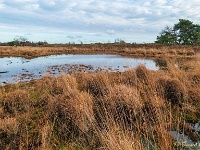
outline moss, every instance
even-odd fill
[[[40,128],[42,127],[38,120],[35,119],[30,117],[27,114],[27,118],[21,118],[19,119],[18,134],[20,135],[19,139],[20,137],[20,142],[23,143],[23,148],[26,149],[35,149],[41,146],[42,142],[40,141],[42,141],[42,137],[40,133]]]
[[[186,113],[183,114],[183,117],[187,122],[192,123],[197,123],[199,119],[196,114],[191,112],[190,114]]]
[[[1,129],[0,130],[0,149],[8,149],[8,145],[9,145],[9,149],[19,149],[19,142],[17,134],[4,131]]]
[[[33,102],[37,102],[40,98],[41,94],[37,93],[33,91],[32,92],[31,91],[29,95],[31,96],[29,96],[31,101]]]
[[[53,145],[53,149],[56,150],[85,150],[85,149],[80,143],[76,142],[72,142],[70,143],[66,143],[56,144],[58,145],[54,144]]]

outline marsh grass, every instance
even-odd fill
[[[147,44],[118,44],[115,43],[111,44],[86,44],[78,45],[80,44],[66,45],[52,45],[44,46],[32,47],[28,46],[22,47],[21,46],[17,47],[4,46],[0,46],[0,57],[12,57],[10,56],[16,57],[33,58],[41,56],[55,55],[60,54],[117,54],[125,56],[134,57],[151,57],[156,58],[163,57],[161,58],[172,57],[191,57],[195,55],[199,50],[199,48],[197,45],[196,47],[179,45],[169,45]]]
[[[107,149],[111,150],[118,149],[125,150],[136,149],[153,149],[168,150],[176,148],[174,141],[168,131],[179,131],[184,133],[196,142],[199,138],[197,134],[192,130],[188,124],[190,122],[194,123],[198,121],[200,114],[200,83],[199,56],[198,54],[195,60],[189,61],[180,65],[185,65],[190,67],[191,71],[183,70],[181,66],[175,67],[168,62],[168,70],[153,71],[147,70],[144,66],[140,66],[135,69],[120,73],[107,72],[101,73],[86,73],[67,75],[52,78],[47,76],[39,80],[24,84],[9,85],[0,88],[0,149]]]

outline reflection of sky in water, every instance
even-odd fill
[[[190,137],[182,133],[180,133],[176,131],[169,131],[169,133],[178,144],[182,144],[184,147],[184,144],[187,148],[188,150],[192,149],[191,150],[195,149],[194,150],[200,149],[200,140],[193,142],[195,141],[192,141]],[[190,131],[194,132],[200,136],[200,119],[198,122],[194,124],[190,123],[189,124],[189,125],[192,130]]]
[[[124,70],[128,69],[123,66],[128,66],[128,68],[134,68],[141,64],[145,65],[147,69],[154,70],[155,70],[159,69],[155,66],[155,62],[152,60],[143,59],[129,58],[116,55],[52,55],[54,56],[38,57],[40,58],[30,59],[18,58],[14,57],[6,58],[0,58],[0,83],[4,82],[4,81],[8,83],[13,83],[21,80],[20,79],[19,77],[23,74],[34,74],[36,78],[40,78],[41,74],[45,74],[49,67],[57,65],[60,66],[67,64],[72,65],[78,64],[89,65],[93,66],[95,70],[99,67],[105,69],[112,68],[112,70],[117,69],[117,68],[121,71],[126,71]],[[2,72],[7,72],[8,70],[8,73],[4,73]]]
[[[172,136],[175,141],[176,139],[176,142],[175,143],[179,145],[185,146],[186,149],[186,146],[188,150],[199,150],[200,148],[200,141],[195,142],[190,139],[187,135],[179,133],[180,132],[174,131],[169,131],[169,134]]]

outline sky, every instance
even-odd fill
[[[77,43],[101,43],[114,42],[119,39],[132,43],[134,42],[139,43],[150,43],[155,41],[157,36],[166,25],[172,26],[180,20],[178,19],[188,19],[196,24],[200,24],[200,0],[0,0],[0,42],[7,42],[12,40],[16,37],[22,36],[33,42],[42,41],[46,41],[49,43],[67,43],[72,42]]]

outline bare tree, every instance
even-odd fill
[[[27,41],[27,38],[22,36],[18,37],[15,37],[14,41],[18,41],[20,45],[21,44],[23,46],[24,46],[26,41]]]

